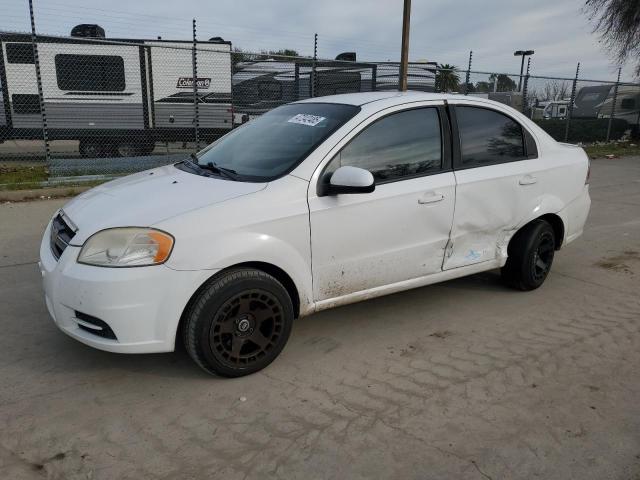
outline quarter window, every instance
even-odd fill
[[[125,84],[124,62],[120,56],[57,54],[55,58],[56,74],[58,87],[62,90],[77,91],[124,91]]]
[[[327,173],[331,173],[341,166],[353,166],[365,169],[372,173],[377,182],[384,182],[431,173],[440,170],[442,165],[442,146],[439,116],[437,108],[420,108],[392,114],[377,121],[364,130],[336,155],[327,169]]]
[[[456,116],[460,138],[461,150],[461,163],[463,167],[469,167],[501,163],[525,159],[525,152],[522,127],[509,117],[498,112],[484,108],[468,107],[456,107]]]

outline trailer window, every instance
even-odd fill
[[[125,82],[124,63],[121,56],[57,54],[55,58],[56,74],[58,87],[62,90],[79,91],[106,91],[111,92],[125,90]]]
[[[33,49],[32,45],[28,43],[7,43],[6,46],[7,62],[11,64],[35,64]]]
[[[626,110],[630,110],[635,108],[635,99],[633,98],[623,98],[621,104],[621,109]]]
[[[41,114],[39,98],[37,94],[13,94],[12,97],[13,112],[16,114]]]

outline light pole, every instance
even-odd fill
[[[404,0],[403,17],[402,35],[401,58],[399,76],[399,91],[407,91],[407,80],[408,58],[409,43],[410,21],[411,0]]]
[[[525,57],[533,55],[535,52],[532,50],[519,50],[514,52],[514,56],[522,56],[520,74],[518,87],[518,91],[521,91],[522,79],[523,71],[524,69]]]

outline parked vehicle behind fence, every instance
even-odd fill
[[[124,353],[170,352],[181,339],[193,360],[207,372],[230,377],[249,374],[267,366],[278,356],[288,339],[294,319],[329,308],[497,268],[508,285],[524,291],[540,288],[550,272],[555,252],[581,235],[590,206],[588,157],[580,147],[558,143],[522,114],[498,102],[456,95],[388,91],[315,98],[279,107],[231,132],[190,159],[106,183],[75,198],[54,215],[45,232],[39,253],[47,308],[58,327],[69,336],[98,349]]]
[[[194,109],[193,68],[191,42],[164,40],[110,39],[86,35],[104,35],[104,30],[74,30],[76,35],[68,38],[39,36],[37,42],[43,98],[45,102],[49,140],[79,140],[79,154],[86,157],[115,156],[127,157],[151,153],[157,141],[190,141],[194,139]],[[21,140],[42,138],[42,120],[33,48],[30,35],[0,33],[0,85],[2,96],[0,119],[0,141],[12,139]],[[197,96],[198,100],[198,119],[201,137],[210,141],[229,131],[233,125],[231,97],[231,43],[217,38],[204,42],[198,42]]]

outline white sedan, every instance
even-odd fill
[[[110,352],[139,353],[172,351],[180,335],[192,359],[207,372],[229,377],[249,374],[267,366],[283,350],[295,318],[332,307],[498,268],[507,284],[524,291],[538,288],[548,275],[556,251],[581,235],[590,208],[588,159],[582,148],[558,143],[520,113],[504,105],[479,98],[425,93],[373,92],[316,98],[279,107],[235,130],[185,161],[111,181],[76,197],[56,213],[46,229],[40,252],[46,304],[59,329],[85,344]]]

